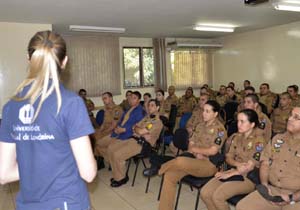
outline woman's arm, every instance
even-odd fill
[[[13,182],[19,180],[19,176],[18,165],[16,159],[16,145],[17,144],[13,143],[0,142],[0,184],[3,185],[7,183]]]
[[[95,177],[97,173],[96,161],[95,161],[92,150],[89,137],[88,136],[84,136],[71,140],[71,146],[79,171],[81,177],[87,182],[92,182]]]

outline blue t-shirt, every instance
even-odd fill
[[[65,210],[87,210],[90,206],[89,197],[86,184],[80,176],[79,172],[70,144],[70,140],[91,134],[94,130],[89,119],[86,107],[82,99],[74,93],[65,89],[61,84],[60,86],[62,101],[61,109],[57,115],[57,101],[56,94],[53,92],[44,102],[36,120],[32,121],[38,102],[31,106],[28,101],[18,102],[11,100],[4,106],[0,131],[0,140],[5,142],[16,143],[17,153],[17,159],[20,177],[20,191],[17,197],[17,210],[52,210],[56,209]],[[27,92],[29,87],[27,86],[20,95],[22,96]]]

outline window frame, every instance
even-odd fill
[[[154,87],[155,85],[155,80],[156,82],[155,75],[155,70],[154,53],[154,48],[152,47],[131,46],[125,46],[123,47],[122,48],[122,52],[123,76],[123,89],[141,88],[145,88]],[[139,71],[140,81],[139,79],[140,85],[136,86],[126,86],[125,81],[125,61],[124,63],[125,56],[124,49],[138,49],[139,51]],[[153,53],[153,59],[154,77],[154,84],[152,85],[145,85],[144,82],[145,82],[144,79],[143,53],[143,49],[152,49]]]

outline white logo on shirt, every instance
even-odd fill
[[[27,104],[23,106],[19,111],[19,117],[20,121],[24,124],[31,124],[34,116],[34,109],[32,105],[31,104]]]

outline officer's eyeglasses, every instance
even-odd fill
[[[300,120],[300,115],[291,113],[289,116],[289,119],[295,120],[299,121],[297,120]]]

